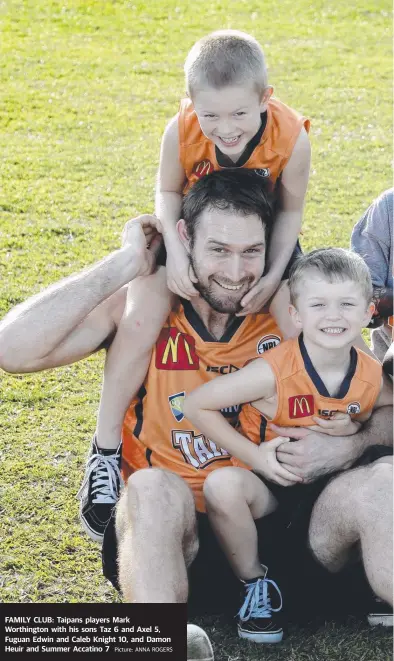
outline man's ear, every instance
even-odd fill
[[[289,313],[293,323],[296,328],[301,329],[302,329],[302,323],[298,312],[294,305],[290,304],[289,307]]]
[[[272,86],[267,86],[263,91],[260,103],[260,109],[261,113],[265,112],[267,109],[268,102],[272,95],[274,90]]]
[[[179,219],[176,225],[176,229],[179,237],[187,252],[190,253],[190,240],[187,232],[186,225],[184,219]]]

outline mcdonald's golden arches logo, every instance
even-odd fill
[[[209,174],[214,171],[214,167],[212,163],[207,159],[204,160],[195,164],[193,168],[193,172],[196,174],[198,178],[201,178]]]
[[[306,417],[310,416],[314,414],[314,400],[313,395],[300,395],[289,397],[289,418],[292,419]]]
[[[157,369],[164,370],[195,370],[199,369],[199,358],[195,349],[195,339],[189,334],[182,333],[175,327],[169,327],[162,330],[156,344],[156,354],[155,365]]]

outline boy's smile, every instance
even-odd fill
[[[266,104],[271,92],[269,87],[269,92],[264,94],[261,100],[254,86],[250,85],[228,86],[219,89],[208,87],[196,91],[193,96],[193,104],[201,129],[206,137],[212,141],[222,152],[236,162],[243,152],[248,143],[259,130],[261,123],[261,113],[266,110]]]

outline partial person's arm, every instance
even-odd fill
[[[309,177],[311,153],[310,144],[307,132],[303,127],[297,140],[290,158],[283,171],[279,188],[278,208],[271,234],[267,259],[268,271],[256,286],[251,289],[242,301],[242,314],[259,312],[279,287],[283,274],[294,250],[301,229],[304,204]]]
[[[136,277],[149,274],[153,270],[159,239],[155,227],[155,219],[150,216],[142,216],[126,224],[123,236],[123,246],[102,260],[83,271],[62,280],[17,306],[8,313],[0,323],[0,367],[6,371],[17,373],[33,372],[75,362],[99,349],[116,329],[115,313],[119,314],[119,305],[124,306],[125,294],[120,288]]]
[[[195,280],[190,270],[189,260],[185,249],[179,237],[176,226],[181,214],[183,185],[185,181],[185,172],[180,162],[179,155],[178,114],[169,123],[166,128],[162,139],[156,191],[156,197],[155,212],[160,220],[167,252],[167,279],[169,288],[176,294],[188,298],[197,293],[192,284],[191,278]]]
[[[279,207],[274,223],[269,248],[267,261],[268,265],[268,276],[278,285],[289,261],[297,241],[301,228],[304,203],[309,178],[311,151],[307,131],[303,128],[298,138],[291,156],[283,172],[279,192]]]
[[[275,448],[286,440],[282,438],[258,446],[246,438],[234,429],[220,412],[221,409],[275,395],[275,378],[269,365],[263,359],[257,359],[239,371],[228,375],[217,377],[192,392],[185,398],[183,410],[185,417],[189,420],[207,437],[258,472],[279,483],[286,485],[290,482],[299,481],[295,476],[280,466],[275,457]]]

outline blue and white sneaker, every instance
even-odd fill
[[[239,637],[258,643],[277,643],[283,640],[283,630],[277,614],[282,608],[282,597],[279,588],[275,582],[263,576],[250,580],[244,582],[245,594],[243,604],[238,614],[238,633]],[[275,590],[279,598],[278,603],[278,607],[273,608],[270,595]]]

